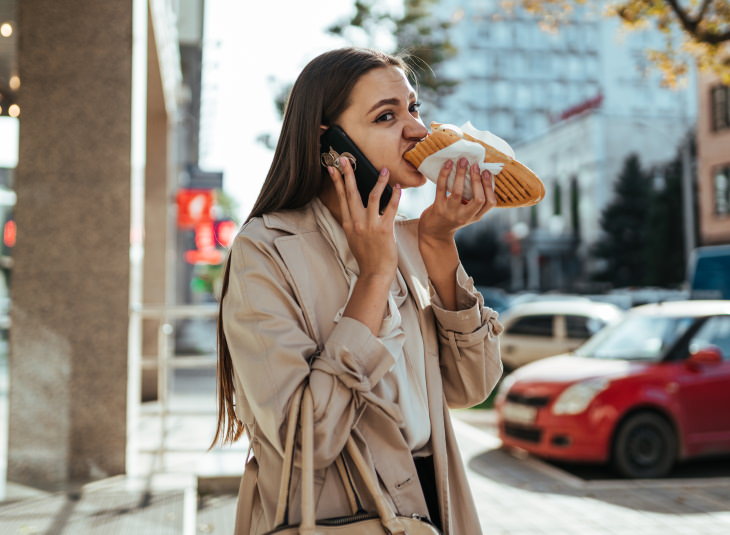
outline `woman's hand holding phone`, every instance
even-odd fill
[[[338,197],[343,227],[351,250],[358,263],[360,273],[359,277],[384,277],[390,283],[395,275],[398,258],[394,232],[394,223],[401,192],[400,187],[396,186],[391,197],[382,214],[378,213],[380,198],[388,182],[389,174],[387,168],[381,171],[376,184],[370,192],[367,207],[364,206],[356,183],[355,175],[349,160],[343,156],[340,160],[340,165],[344,172],[344,176],[333,167],[327,167]]]

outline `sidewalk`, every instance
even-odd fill
[[[143,404],[137,428],[129,435],[128,474],[105,479],[63,492],[49,493],[8,482],[4,489],[6,464],[7,378],[4,362],[0,362],[0,457],[0,535],[50,534],[55,535],[137,534],[192,535],[198,533],[232,533],[235,514],[235,497],[247,447],[245,439],[233,446],[206,451],[213,436],[215,421],[215,391],[214,372],[200,373],[178,372],[173,383],[170,407],[186,414],[168,416],[164,424],[158,415],[156,402]]]
[[[514,455],[501,449],[496,433],[495,415],[490,411],[454,411],[454,423],[464,459],[469,469],[469,479],[485,534],[506,535],[578,534],[615,535],[678,535],[682,534],[717,535],[730,533],[730,478],[639,480],[601,480],[585,481],[528,455]]]
[[[529,456],[517,456],[501,449],[496,433],[495,414],[490,411],[453,411],[454,424],[485,535],[553,535],[557,534],[608,535],[681,535],[717,535],[730,533],[730,477],[689,480],[583,480]],[[1,535],[30,534],[77,535],[118,533],[153,534],[232,534],[236,502],[235,489],[245,453],[245,444],[204,453],[214,425],[213,415],[170,417],[165,425],[164,451],[157,450],[160,422],[152,413],[154,405],[147,405],[134,439],[138,445],[129,474],[97,482],[66,493],[21,495],[22,489],[10,486],[14,498],[0,503],[0,531]],[[208,411],[213,400],[214,384],[211,378],[180,375],[175,381],[173,405],[181,409]],[[216,475],[232,476],[221,480],[232,493],[205,493]]]

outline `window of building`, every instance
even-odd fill
[[[726,165],[716,169],[714,176],[713,191],[715,214],[720,215],[730,215],[730,165]]]
[[[710,89],[711,101],[711,109],[712,129],[715,131],[730,128],[730,86],[726,85],[715,85]]]

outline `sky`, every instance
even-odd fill
[[[303,66],[311,59],[323,51],[345,45],[344,41],[325,34],[324,27],[349,14],[351,2],[341,1],[318,2],[315,10],[312,3],[292,0],[268,0],[264,2],[242,2],[238,0],[207,0],[206,5],[206,44],[203,79],[204,103],[201,110],[201,167],[207,170],[222,170],[224,174],[224,188],[239,204],[239,217],[245,217],[253,205],[271,162],[272,152],[255,139],[264,132],[277,137],[281,122],[273,102],[279,86],[294,80]]]
[[[352,1],[330,0],[313,3],[299,0],[270,0],[259,2],[235,0],[207,0],[206,5],[204,64],[203,71],[203,103],[201,107],[201,167],[207,170],[222,170],[224,174],[224,190],[237,201],[239,218],[243,220],[253,205],[271,162],[272,152],[255,139],[264,132],[278,137],[280,119],[273,103],[280,86],[293,81],[308,61],[324,51],[352,43],[326,34],[323,28],[353,13]],[[385,35],[377,46],[384,49],[393,45]],[[388,0],[393,9],[398,9],[398,0]]]

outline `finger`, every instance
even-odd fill
[[[446,200],[447,190],[447,186],[448,178],[450,174],[453,167],[453,160],[447,160],[442,167],[438,176],[436,184],[436,200]]]
[[[362,215],[364,208],[357,186],[355,176],[349,160],[345,157],[340,157],[340,165],[344,173],[345,190],[347,194],[347,202],[350,213],[353,219],[357,218]]]
[[[344,185],[343,178],[339,171],[335,168],[328,165],[327,169],[332,180],[337,194],[341,213],[342,214],[343,224],[350,221],[351,217],[347,200],[347,196]]]
[[[393,188],[392,194],[390,199],[383,213],[383,216],[387,221],[392,222],[395,218],[397,211],[402,192],[400,184],[396,184]]]
[[[484,184],[484,190],[486,195],[486,199],[484,205],[478,215],[480,218],[489,211],[489,210],[497,205],[497,198],[494,189],[494,181],[495,179],[493,174],[486,169],[482,174],[482,180]]]
[[[388,183],[389,175],[389,170],[386,168],[382,168],[375,185],[372,189],[369,195],[367,209],[369,217],[377,217],[380,215],[379,210],[381,195]]]
[[[448,198],[453,198],[461,202],[463,193],[465,177],[468,166],[467,158],[460,158],[457,166],[456,175],[452,189],[451,196]]]
[[[485,185],[482,179],[480,170],[478,164],[474,163],[470,169],[470,175],[472,191],[472,199],[474,208],[478,211],[482,208],[486,200]]]

